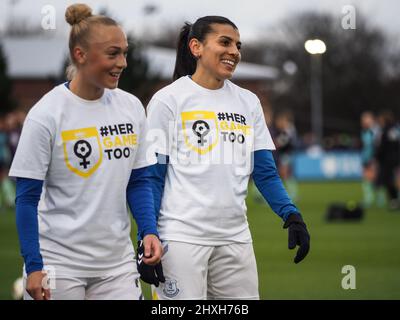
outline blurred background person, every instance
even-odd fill
[[[399,165],[396,169],[395,174],[395,186],[397,190],[398,199],[400,199],[400,167]],[[399,129],[400,131],[400,126]]]
[[[379,164],[378,185],[384,186],[389,202],[389,209],[394,210],[400,209],[400,204],[398,196],[398,191],[395,182],[396,171],[400,164],[400,132],[399,127],[396,123],[393,113],[388,110],[384,110],[379,116],[380,125],[382,129],[382,132],[380,136],[379,143],[377,147],[376,158]]]
[[[373,113],[369,111],[366,111],[361,114],[360,120],[361,124],[361,158],[363,170],[362,175],[362,180],[363,202],[364,207],[368,208],[374,203],[375,199],[375,189],[374,183],[376,179],[377,173],[377,167],[375,158],[376,144],[377,138],[379,133],[379,129],[376,123],[375,117]]]
[[[276,148],[274,155],[275,161],[276,161],[279,173],[287,189],[288,194],[295,203],[298,199],[298,189],[297,182],[294,176],[292,167],[293,163],[293,157],[297,147],[297,135],[292,112],[288,111],[284,111],[277,114],[274,121],[274,128],[271,132]]]
[[[7,114],[6,121],[7,130],[8,134],[8,144],[10,152],[11,159],[13,158],[16,151],[19,140],[21,135],[22,129],[23,124],[26,116],[26,112],[22,110],[16,110]]]
[[[13,184],[9,178],[7,174],[10,163],[11,157],[8,144],[9,136],[7,131],[6,122],[6,116],[0,116],[0,208],[2,212],[3,208],[7,208],[13,207],[14,203],[15,193]]]
[[[6,114],[4,118],[4,125],[6,136],[6,145],[8,157],[8,161],[6,167],[8,170],[14,157],[21,134],[24,121],[27,113],[23,110],[17,109]],[[14,207],[15,191],[15,181],[9,178],[6,173],[2,181],[2,188],[4,196],[8,207]]]

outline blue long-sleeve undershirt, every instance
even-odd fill
[[[157,154],[158,163],[150,167],[149,166],[149,171],[151,178],[154,203],[156,215],[157,219],[160,211],[161,203],[165,184],[165,180],[169,161],[169,157],[165,155]]]
[[[43,268],[43,261],[40,253],[38,223],[38,205],[42,191],[43,181],[39,180],[23,178],[17,178],[16,187],[16,222],[20,245],[20,250],[24,260],[26,273],[29,274],[35,271],[41,271]]]
[[[153,234],[158,236],[156,225],[156,218],[154,201],[153,196],[152,184],[150,176],[152,166],[142,168],[133,170],[132,171],[128,184],[126,192],[128,204],[138,227],[138,238],[143,239],[148,234]]]
[[[254,152],[254,167],[252,176],[256,186],[274,212],[285,221],[292,214],[300,214],[296,206],[293,204],[284,187],[281,179],[278,173],[272,153],[270,150],[259,150]]]

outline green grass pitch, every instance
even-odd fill
[[[300,183],[300,201],[298,205],[308,226],[311,236],[311,251],[304,261],[297,265],[293,263],[295,252],[287,249],[287,230],[282,230],[282,221],[264,204],[254,202],[250,196],[248,202],[248,219],[252,231],[259,275],[260,293],[261,299],[400,299],[400,211],[392,212],[382,209],[373,208],[366,211],[365,218],[360,222],[327,223],[323,218],[328,204],[335,201],[361,200],[361,185],[355,182],[337,183]],[[11,299],[11,289],[13,281],[21,275],[22,261],[20,257],[13,211],[0,212],[0,299]],[[344,265],[353,265],[356,270],[356,289],[344,290],[341,285],[344,275],[341,271]],[[143,285],[145,296],[149,298],[149,286]]]

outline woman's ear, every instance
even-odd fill
[[[87,54],[85,50],[82,47],[78,46],[73,49],[73,57],[75,61],[78,65],[84,65],[87,59]]]
[[[189,42],[189,48],[193,56],[197,59],[198,59],[202,56],[201,55],[203,49],[203,46],[201,42],[197,39],[196,38],[192,38]]]

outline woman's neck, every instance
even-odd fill
[[[88,100],[97,100],[101,98],[104,92],[104,88],[99,88],[90,84],[82,78],[82,76],[78,73],[72,80],[70,83],[69,87],[71,91],[72,92],[76,95],[83,99]]]
[[[216,77],[205,72],[198,68],[197,68],[195,73],[191,77],[193,81],[194,81],[199,85],[205,88],[212,90],[216,90],[222,88],[224,84],[224,80],[217,79]]]

